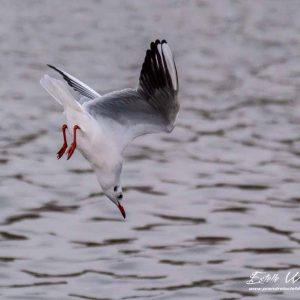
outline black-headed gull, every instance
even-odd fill
[[[122,169],[124,148],[135,138],[145,134],[160,132],[172,132],[179,111],[178,92],[178,80],[176,68],[172,53],[165,40],[155,40],[147,51],[140,75],[138,87],[134,89],[126,89],[109,93],[102,96],[88,86],[69,74],[53,66],[47,65],[61,74],[66,83],[46,75],[40,80],[41,85],[57,102],[63,106],[66,123],[62,127],[64,143],[56,155],[59,160],[67,150],[67,160],[71,157],[76,147],[90,163],[96,174],[99,183],[106,196],[118,207],[124,218],[126,217],[125,210],[121,204],[123,196],[120,178]],[[67,128],[73,137],[73,143],[68,147],[66,133]],[[68,88],[67,83],[72,89]]]

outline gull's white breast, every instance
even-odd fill
[[[114,137],[111,133],[105,126],[105,121],[101,122],[95,119],[82,107],[82,111],[69,110],[65,110],[64,113],[66,117],[69,133],[73,138],[73,127],[77,124],[80,128],[80,130],[77,130],[77,146],[79,150],[86,159],[91,163],[92,167],[96,167],[101,169],[104,171],[108,171],[113,168],[120,159],[120,154],[116,143]]]

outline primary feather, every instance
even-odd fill
[[[76,91],[80,93],[80,95],[88,99],[85,100],[87,101],[100,97],[102,96],[84,83],[79,80],[73,76],[49,64],[48,63],[48,67],[49,67],[61,74],[63,78],[68,84],[71,87]]]

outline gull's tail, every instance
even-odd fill
[[[76,110],[81,110],[81,106],[72,95],[69,90],[66,84],[63,82],[59,80],[53,78],[47,75],[44,75],[42,79],[41,77],[40,83],[45,90],[60,104],[66,109],[70,108]]]

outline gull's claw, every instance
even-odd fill
[[[57,153],[57,159],[60,159],[64,154],[68,146],[67,143],[64,143],[63,145]]]
[[[82,129],[77,125],[76,124],[73,128],[73,141],[68,150],[67,155],[67,160],[69,160],[73,154],[76,148],[76,130],[78,129]]]
[[[67,160],[69,160],[73,154],[76,148],[76,143],[73,142],[70,146],[67,152]]]
[[[67,143],[66,133],[67,125],[65,124],[63,124],[61,129],[63,134],[64,143],[63,145],[57,153],[57,159],[60,159],[64,154],[68,146]]]

